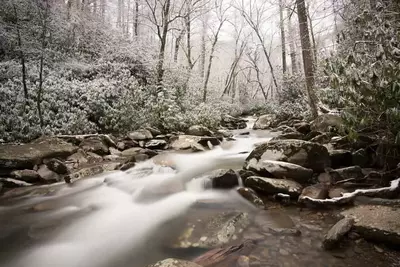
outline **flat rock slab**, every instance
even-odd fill
[[[295,181],[300,183],[304,183],[311,179],[314,171],[295,164],[280,161],[266,160],[260,160],[258,161],[254,158],[248,161],[245,167],[249,170],[256,172],[264,176],[278,178],[284,178],[291,179]]]
[[[262,193],[269,195],[279,194],[280,193],[287,194],[292,197],[297,197],[301,194],[303,187],[298,183],[294,181],[284,179],[280,179],[268,178],[256,176],[251,176],[246,179],[245,184],[248,187]]]
[[[391,245],[400,245],[400,208],[378,205],[360,205],[344,211],[341,214],[349,218],[354,218],[355,222],[354,229],[365,238],[373,240],[373,241],[385,243]]]
[[[28,144],[18,145],[9,145],[11,144],[0,145],[0,168],[7,169],[28,169],[33,168],[34,165],[39,164],[46,158],[67,157],[71,155],[77,151],[77,147],[58,138],[53,138],[47,137],[38,139],[33,142]]]

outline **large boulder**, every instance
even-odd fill
[[[395,207],[379,205],[359,205],[361,206],[356,206],[342,212],[341,214],[348,218],[353,218],[355,221],[353,229],[366,239],[395,246],[400,246],[400,209]]]
[[[217,138],[213,137],[201,136],[185,135],[181,135],[170,139],[172,140],[170,145],[172,149],[177,150],[183,150],[190,149],[197,146],[199,144],[204,147],[209,147],[208,143],[215,146],[220,144],[220,142]]]
[[[280,140],[291,139],[295,139],[304,140],[305,136],[301,133],[297,132],[290,132],[288,133],[284,133],[274,137],[270,140]]]
[[[188,135],[201,136],[211,136],[212,134],[212,133],[207,127],[200,125],[194,125],[188,128],[187,132]]]
[[[259,117],[258,118],[254,124],[253,129],[268,129],[272,127],[276,127],[277,125],[277,116],[274,114],[265,114],[267,115],[262,115]]]
[[[330,166],[330,157],[327,148],[319,144],[306,141],[288,139],[290,140],[282,140],[270,141],[257,146],[249,155],[246,160],[247,163],[252,159],[259,161],[269,160],[282,161],[299,165],[303,167],[311,169],[316,172],[323,172],[325,168]]]
[[[161,139],[153,139],[147,142],[146,141],[145,147],[151,149],[163,149],[167,147],[167,142],[165,140]]]
[[[12,145],[8,144],[0,145],[0,169],[30,169],[39,164],[44,160],[42,159],[59,157],[62,158],[67,157],[77,151],[77,147],[60,139],[52,137],[43,137],[38,139],[31,143],[22,145]]]
[[[323,114],[318,116],[311,124],[311,130],[314,131],[327,132],[333,127],[337,129],[341,129],[343,126],[343,122],[342,118],[338,115],[334,114],[331,114],[327,113],[329,114]]]
[[[284,179],[288,178],[300,183],[306,183],[312,177],[313,171],[310,169],[305,168],[295,164],[280,161],[264,160],[260,160],[258,161],[254,158],[246,162],[245,168],[252,171],[256,172],[261,175],[268,177],[271,177]]]
[[[207,175],[207,179],[209,179],[212,188],[225,189],[229,189],[238,186],[240,177],[234,170],[230,169],[220,169],[218,170],[212,171],[211,173]]]
[[[241,187],[237,189],[237,192],[244,198],[256,206],[263,209],[265,206],[264,202],[260,199],[255,191],[249,188],[243,187]]]
[[[252,176],[247,178],[244,185],[259,192],[268,195],[272,195],[281,193],[286,194],[292,197],[298,197],[301,193],[303,188],[300,184],[294,181],[284,179],[280,179],[268,178],[256,176]]]
[[[105,155],[109,154],[109,149],[107,145],[103,140],[101,137],[91,137],[84,139],[80,144],[80,146],[83,150],[87,152],[91,152],[95,153],[99,155]]]
[[[50,169],[45,165],[44,164],[40,166],[38,170],[38,173],[43,180],[49,182],[57,182],[62,180],[62,176]]]
[[[334,169],[328,170],[328,171],[331,176],[335,182],[350,179],[360,180],[364,178],[364,175],[361,168],[358,166],[351,166],[349,167],[341,168],[333,170]]]
[[[153,137],[152,133],[147,129],[140,129],[136,131],[134,131],[128,134],[128,137],[133,140],[137,141],[141,140],[145,140],[152,139]]]
[[[138,147],[133,147],[135,148],[130,148],[125,150],[121,152],[121,156],[124,157],[129,157],[136,156],[141,154],[145,154],[146,155],[150,158],[156,156],[158,153],[152,150],[144,148]]]
[[[65,163],[57,159],[52,159],[45,161],[47,168],[54,172],[58,174],[62,174],[62,175],[70,173],[69,172],[69,170]]]

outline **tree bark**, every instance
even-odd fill
[[[106,4],[106,0],[101,0],[101,8],[100,6],[101,13],[101,17],[103,22],[105,22],[105,16]]]
[[[291,10],[288,7],[287,11],[288,19],[288,24],[289,42],[290,53],[291,63],[292,73],[293,75],[298,73],[297,64],[297,57],[294,33],[294,31],[292,27],[291,17],[290,12],[291,14]]]
[[[165,5],[162,11],[163,15],[163,19],[161,35],[159,36],[160,38],[160,43],[161,41],[160,47],[156,72],[157,74],[157,84],[160,85],[163,79],[164,69],[165,51],[167,40],[167,35],[169,27],[169,16],[170,12],[171,0],[166,0]]]
[[[17,35],[17,39],[19,50],[19,54],[21,67],[22,73],[22,81],[24,94],[25,104],[25,106],[28,102],[28,89],[26,81],[27,73],[26,75],[27,70],[26,69],[25,56],[23,50],[23,46],[21,33],[20,29],[19,20],[17,9],[15,4],[13,1],[13,9],[16,22]]]
[[[215,47],[218,41],[218,37],[221,29],[224,23],[224,21],[223,19],[220,23],[215,35],[214,34],[214,39],[212,44],[210,53],[209,58],[207,69],[205,75],[205,77],[203,87],[203,102],[205,103],[207,99],[207,88],[209,80],[212,63],[214,55]]]
[[[177,63],[178,59],[179,49],[182,39],[185,33],[185,29],[182,29],[179,34],[177,38],[176,37],[174,52],[174,63]]]
[[[117,13],[117,26],[120,27],[121,27],[122,17],[122,0],[118,0]]]
[[[286,53],[285,31],[284,23],[283,14],[284,5],[283,0],[279,0],[279,4],[280,22],[281,40],[282,58],[282,66],[283,74],[285,74],[287,70]]]
[[[306,87],[308,95],[309,105],[313,116],[315,119],[318,115],[318,112],[316,104],[317,100],[316,101],[316,96],[314,90],[314,66],[313,59],[311,51],[311,46],[309,33],[308,26],[307,14],[306,9],[305,0],[296,0],[297,9],[298,15],[299,25],[301,40],[302,51],[304,71],[306,83]]]
[[[134,20],[134,35],[137,36],[138,36],[139,20],[139,0],[135,0],[135,8],[134,17],[135,15]]]
[[[199,61],[200,66],[199,67],[200,77],[204,79],[205,72],[205,68],[206,50],[206,38],[207,32],[208,16],[209,18],[208,14],[204,14],[202,20],[202,29],[201,42],[201,46],[200,63]]]
[[[311,38],[313,46],[313,50],[314,64],[317,64],[317,53],[316,42],[315,38],[313,25],[312,23],[312,19],[309,12],[309,7],[307,7],[307,16],[310,26],[310,30]]]

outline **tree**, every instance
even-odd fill
[[[227,20],[226,13],[228,11],[229,7],[227,7],[227,8],[223,6],[223,1],[219,2],[216,0],[215,3],[216,10],[215,11],[218,21],[218,25],[216,31],[212,33],[212,39],[211,48],[208,61],[208,65],[205,73],[205,77],[203,85],[203,102],[206,102],[207,98],[207,89],[210,76],[211,69],[215,51],[219,36],[222,27]]]
[[[267,12],[264,2],[261,6],[254,6],[254,3],[251,1],[246,3],[242,0],[240,6],[235,8],[237,8],[245,20],[254,32],[256,35],[260,43],[263,50],[264,55],[268,63],[270,69],[271,75],[276,91],[278,91],[278,85],[274,70],[270,56],[269,52],[267,50],[265,39],[262,33],[262,22],[264,21],[264,17]]]
[[[284,20],[283,16],[284,8],[284,0],[279,0],[279,5],[280,23],[281,41],[282,59],[282,66],[283,74],[285,74],[287,69],[286,56],[286,50],[285,33]]]
[[[297,64],[297,56],[294,30],[292,24],[291,19],[292,13],[290,8],[287,8],[288,26],[289,45],[291,62],[292,73],[293,75],[298,73]]]
[[[317,101],[316,96],[314,90],[314,66],[312,54],[308,25],[307,14],[306,9],[305,0],[296,0],[297,11],[298,15],[300,34],[302,51],[304,71],[306,83],[306,87],[308,95],[309,104],[311,111],[313,117],[316,118],[318,115],[318,111],[316,103]]]

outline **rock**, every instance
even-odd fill
[[[277,117],[275,114],[265,114],[267,115],[262,115],[256,120],[254,124],[253,129],[259,129],[263,130],[264,129],[268,129],[272,127],[276,127],[277,125],[277,121],[276,123]]]
[[[0,144],[0,169],[31,169],[35,165],[42,163],[42,160],[46,158],[64,158],[69,156],[76,152],[78,148],[77,147],[62,140],[57,138],[51,137],[42,137],[29,144],[20,145]]]
[[[217,135],[221,135],[223,137],[228,138],[233,136],[232,132],[228,130],[219,129],[218,131],[217,129]]]
[[[159,139],[154,139],[147,142],[146,141],[145,147],[151,149],[165,149],[167,146],[167,142],[165,140]]]
[[[300,123],[296,123],[293,125],[296,130],[301,133],[305,135],[306,135],[311,131],[311,127],[309,123],[305,122],[298,122]]]
[[[298,132],[291,132],[289,133],[281,134],[272,138],[271,140],[276,140],[293,139],[297,139],[302,140],[304,139],[304,135]]]
[[[282,209],[271,209],[269,210],[264,210],[259,212],[255,218],[255,225],[262,229],[262,231],[271,234],[275,236],[297,236],[302,234],[297,228],[291,217]]]
[[[111,147],[109,149],[109,153],[112,155],[116,155],[117,156],[121,155],[121,151],[115,148]]]
[[[361,206],[356,206],[342,212],[342,215],[348,218],[353,218],[355,221],[354,226],[354,230],[364,238],[377,242],[395,246],[400,246],[400,209],[388,206],[374,205],[359,205]]]
[[[152,139],[153,137],[152,133],[149,130],[145,129],[139,129],[139,130],[129,133],[128,136],[131,139],[136,141]]]
[[[325,132],[329,132],[331,127],[332,128],[336,128],[338,130],[342,128],[343,126],[343,122],[342,118],[338,115],[327,113],[329,114],[323,114],[318,116],[315,120],[311,122],[311,130],[316,131]]]
[[[345,150],[339,149],[337,150],[331,150],[330,149],[329,154],[331,161],[331,167],[334,168],[346,167],[351,166],[353,161],[351,152],[349,150]]]
[[[121,157],[117,155],[107,155],[103,157],[103,160],[108,161],[116,161],[120,159]]]
[[[212,133],[207,127],[200,125],[193,125],[187,130],[187,134],[189,135],[200,136],[211,136],[212,134]]]
[[[299,165],[303,167],[311,169],[316,172],[323,172],[325,168],[330,166],[330,157],[327,148],[319,144],[300,140],[292,140],[282,140],[270,141],[257,146],[249,155],[246,160],[248,163],[251,159],[262,160],[269,160],[282,161]]]
[[[121,166],[121,163],[117,162],[110,162],[108,163],[103,163],[90,166],[81,169],[73,173],[69,174],[67,179],[70,180],[75,180],[93,176],[104,172],[116,170]]]
[[[264,202],[259,198],[255,191],[249,188],[242,187],[237,189],[237,192],[243,197],[256,206],[260,208],[264,208],[265,206]]]
[[[207,175],[207,180],[208,178],[211,182],[212,188],[223,189],[229,189],[235,187],[239,185],[238,179],[240,179],[238,175],[234,170],[230,169],[220,169],[218,170],[212,171],[211,173]]]
[[[62,176],[48,168],[46,165],[41,165],[38,170],[38,174],[39,174],[41,178],[48,182],[55,182],[62,181]]]
[[[78,151],[67,158],[67,161],[70,161],[75,163],[82,164],[88,163],[88,158],[87,154],[81,149],[78,150]]]
[[[202,266],[195,263],[179,259],[169,258],[158,262],[154,264],[149,265],[146,267],[200,267]]]
[[[319,183],[327,185],[331,185],[335,183],[335,181],[334,179],[328,171],[332,169],[327,169],[326,172],[322,173],[321,172],[318,176],[318,179]]]
[[[248,177],[252,176],[256,176],[258,175],[254,172],[249,170],[247,170],[242,169],[238,171],[238,173],[242,180],[244,182]]]
[[[27,169],[23,169],[25,170],[16,170],[11,172],[11,177],[17,180],[18,180],[30,183],[42,182],[42,180],[40,176],[36,171]]]
[[[400,208],[400,199],[390,199],[378,198],[374,198],[362,196],[357,196],[354,201],[355,205],[367,205],[365,204],[372,205],[383,205],[393,207]]]
[[[149,127],[145,127],[145,129],[149,131],[152,135],[153,136],[158,136],[162,134],[162,132],[158,129],[157,128],[148,126]]]
[[[298,197],[301,193],[303,188],[300,184],[294,181],[289,180],[281,179],[266,178],[257,176],[252,176],[247,178],[245,182],[245,186],[265,194],[270,195],[281,193],[290,195],[292,197]]]
[[[57,159],[51,159],[45,162],[45,163],[48,169],[58,174],[64,175],[69,173],[69,170],[65,163]]]
[[[179,136],[171,139],[171,143],[170,145],[172,149],[177,150],[183,150],[192,148],[193,144],[199,144],[204,147],[205,146],[207,146],[207,142],[210,141],[213,146],[218,145],[221,143],[220,142],[217,138],[213,137],[200,136],[186,135],[181,135]]]
[[[300,198],[308,197],[316,199],[324,199],[328,198],[329,192],[329,187],[323,184],[316,184],[314,185],[308,186],[304,188],[299,198],[302,199]]]
[[[306,183],[312,177],[313,171],[310,169],[305,168],[295,164],[280,161],[276,161],[268,160],[258,161],[254,158],[246,162],[245,168],[249,170],[253,171],[263,176],[269,177],[280,178],[288,178],[300,183]]]
[[[322,144],[326,144],[330,142],[331,138],[327,135],[329,134],[324,133],[323,134],[316,136],[309,140],[311,142]]]
[[[144,148],[137,147],[133,147],[135,148],[132,148],[122,151],[121,156],[126,157],[136,156],[136,155],[140,154],[144,154],[148,155],[149,158],[156,156],[158,153],[152,150]]]
[[[334,249],[343,238],[350,230],[352,227],[354,223],[354,219],[352,218],[343,218],[343,219],[337,222],[328,232],[323,241],[323,247],[326,249]]]
[[[109,149],[107,145],[103,142],[102,138],[98,137],[91,137],[84,139],[80,144],[80,146],[83,150],[87,152],[91,152],[95,153],[99,155],[105,155],[109,154]]]
[[[223,116],[221,122],[221,126],[222,126],[230,130],[241,129],[245,129],[247,126],[246,120],[240,118],[236,118],[232,116],[228,115],[224,115],[226,116]]]
[[[124,171],[134,167],[136,164],[135,162],[126,162],[128,163],[123,163],[122,166],[119,167],[119,170]]]
[[[322,132],[316,131],[312,131],[310,132],[305,136],[304,140],[308,141],[315,137],[316,137],[322,134]]]
[[[342,181],[342,180],[351,179],[360,180],[364,178],[364,175],[361,168],[358,166],[352,166],[350,167],[341,168],[337,169],[333,170],[333,169],[329,171],[329,173],[333,178],[335,182]]]
[[[201,214],[197,213],[190,217],[176,243],[174,247],[186,248],[190,247],[207,248],[214,248],[229,243],[239,236],[239,235],[249,224],[249,214],[237,211],[219,211],[214,213]]]
[[[369,157],[365,149],[358,149],[357,151],[353,152],[352,157],[352,163],[355,165],[357,165],[363,168],[363,167],[367,167],[369,162]]]
[[[103,157],[93,152],[87,152],[87,155],[88,163],[92,164],[95,163],[99,163],[103,161]]]
[[[149,155],[145,154],[137,154],[132,157],[134,157],[136,162],[139,162],[147,160],[150,158]]]
[[[248,131],[243,132],[240,133],[238,134],[243,136],[244,135],[248,135],[251,133]]]
[[[282,125],[276,128],[277,130],[282,132],[283,133],[292,133],[297,131],[292,127],[290,127],[286,125]]]
[[[343,188],[339,187],[334,187],[329,189],[329,198],[334,198],[343,197],[341,196],[345,193],[348,193],[349,191]]]
[[[250,267],[249,263],[250,259],[248,257],[251,253],[256,247],[257,241],[249,239],[245,239],[244,242],[238,245],[231,246],[224,248],[217,248],[210,251],[194,259],[194,263],[195,262],[204,267]]]

